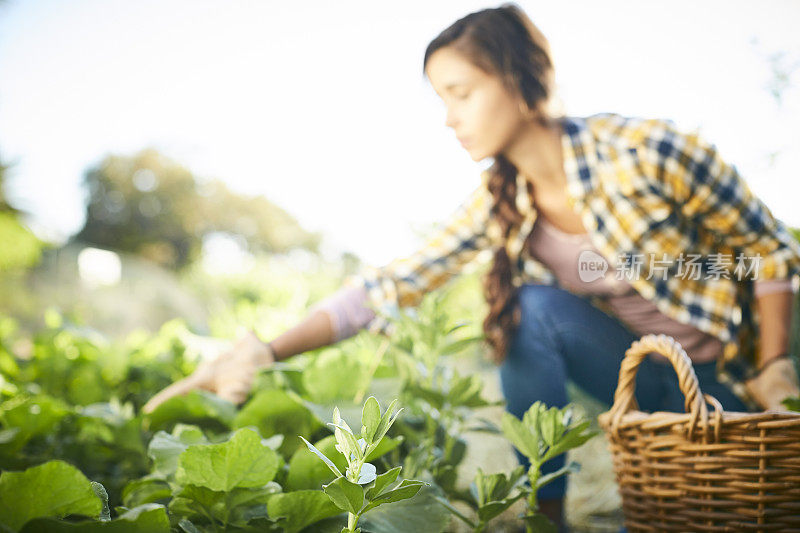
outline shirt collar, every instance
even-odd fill
[[[568,199],[577,206],[579,211],[583,213],[584,225],[589,224],[590,231],[595,227],[590,212],[584,209],[586,200],[590,192],[596,190],[598,157],[597,156],[594,137],[585,118],[578,117],[562,116],[557,119],[561,127],[561,137],[564,168],[567,179],[567,187]],[[536,211],[533,206],[533,200],[528,193],[525,178],[519,172],[516,177],[517,185],[516,205],[524,218],[517,231],[513,231],[506,245],[509,257],[519,257],[525,238],[532,228],[536,218]]]
[[[597,190],[598,176],[597,178],[598,160],[593,132],[590,129],[586,118],[565,116],[560,119],[562,127],[562,144],[564,164],[564,169],[567,179],[567,191],[570,197],[579,204],[583,203],[590,192]]]
[[[578,208],[582,208],[590,192],[597,190],[598,176],[598,159],[594,136],[585,118],[562,116],[557,119],[561,128],[561,139],[564,169],[567,179],[567,190],[569,202],[577,204]],[[517,196],[516,201],[518,209],[523,215],[531,214],[535,217],[532,198],[528,195],[525,178],[519,172],[516,177],[517,183]]]

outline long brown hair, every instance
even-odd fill
[[[505,3],[498,7],[482,10],[466,15],[441,32],[427,47],[423,64],[423,73],[431,54],[447,45],[458,51],[479,68],[490,74],[498,76],[508,91],[522,98],[521,112],[530,113],[544,126],[549,126],[551,119],[549,109],[554,81],[554,74],[548,41],[516,3]],[[498,364],[504,360],[511,338],[519,323],[520,316],[516,289],[512,283],[513,272],[510,257],[503,245],[495,249],[492,267],[484,279],[484,291],[489,310],[483,324],[486,339],[492,349],[491,357]],[[516,205],[517,185],[516,181],[517,169],[501,154],[497,154],[489,170],[490,175],[487,186],[494,199],[491,214],[498,220],[504,240],[518,229],[523,219]],[[533,188],[528,182],[528,192],[532,198]]]

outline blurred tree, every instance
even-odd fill
[[[40,261],[43,244],[20,220],[22,213],[10,204],[6,195],[5,188],[9,167],[0,161],[0,273],[23,270],[33,266]]]
[[[252,197],[235,194],[218,180],[200,184],[188,170],[153,149],[146,149],[131,157],[110,155],[84,174],[84,184],[88,192],[85,225],[73,239],[108,249],[135,253],[170,268],[180,268],[197,259],[201,251],[203,237],[214,231],[243,236],[250,251],[284,252],[298,247],[317,252],[320,236],[302,230],[293,217],[263,197]]]

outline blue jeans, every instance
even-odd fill
[[[568,379],[601,402],[610,407],[617,384],[619,368],[625,352],[639,336],[632,333],[620,322],[594,306],[586,299],[554,286],[528,284],[519,288],[521,319],[499,373],[507,411],[520,418],[534,402],[541,401],[549,406],[564,407],[568,402],[566,384]],[[684,412],[684,397],[679,388],[677,377],[671,365],[645,358],[637,372],[635,396],[642,411],[661,411]],[[748,411],[740,399],[725,385],[718,382],[715,373],[716,362],[693,365],[702,391],[718,399],[725,410]],[[539,490],[538,499],[563,499],[566,489],[566,477],[561,477]],[[542,465],[542,473],[553,472],[565,464],[564,454]],[[527,458],[515,449],[518,460],[527,468],[530,464]]]

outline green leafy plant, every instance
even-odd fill
[[[477,427],[469,427],[476,417],[474,409],[497,404],[484,400],[481,396],[483,385],[478,375],[461,376],[453,369],[440,364],[436,367],[431,375],[407,382],[404,391],[416,418],[411,417],[401,425],[401,432],[410,442],[404,465],[414,478],[428,471],[437,484],[445,490],[449,497],[469,502],[469,495],[455,487],[457,468],[465,456],[466,444],[462,436],[465,431],[472,430],[499,433],[499,429],[487,422]]]
[[[336,449],[346,458],[347,466],[343,474],[330,458],[301,436],[308,448],[320,458],[337,477],[330,483],[323,486],[323,490],[334,504],[340,509],[348,513],[347,527],[342,529],[342,533],[357,533],[362,530],[356,527],[360,516],[384,504],[400,501],[414,497],[426,483],[422,481],[403,479],[399,485],[395,485],[402,467],[396,467],[378,475],[375,466],[366,460],[377,447],[395,421],[402,408],[392,416],[397,400],[393,401],[385,412],[381,415],[379,403],[372,395],[364,403],[360,436],[356,436],[346,422],[340,418],[338,408],[334,408],[332,424],[336,441]]]
[[[464,321],[453,324],[453,320],[446,310],[448,292],[431,293],[424,298],[416,309],[406,309],[398,310],[398,316],[393,318],[396,329],[393,339],[394,354],[401,360],[397,361],[409,372],[414,373],[420,372],[430,376],[441,362],[442,356],[454,355],[474,346],[484,338],[480,335],[462,337],[460,331],[468,328],[469,322]]]
[[[529,532],[554,530],[552,523],[538,510],[537,491],[542,487],[558,478],[576,470],[580,466],[574,462],[569,462],[557,471],[545,475],[541,475],[541,467],[543,463],[569,450],[580,446],[598,433],[588,430],[590,424],[589,420],[579,421],[574,420],[572,407],[568,406],[562,409],[555,407],[548,408],[545,404],[537,401],[525,412],[521,421],[510,413],[503,413],[502,422],[503,434],[518,450],[530,460],[530,466],[528,470],[528,479],[530,484],[527,502],[527,513],[524,518]]]
[[[256,518],[267,518],[267,503],[271,495],[281,491],[281,487],[273,481],[282,464],[282,460],[277,453],[264,443],[256,431],[246,428],[236,431],[227,441],[215,444],[200,443],[190,445],[180,452],[174,472],[174,481],[171,485],[172,499],[169,504],[170,513],[184,518],[184,523],[191,521],[209,525],[214,531],[225,530],[234,527],[243,527]]]
[[[525,470],[520,464],[510,475],[499,473],[487,475],[479,468],[475,477],[470,486],[470,497],[469,502],[476,511],[477,521],[468,518],[445,499],[437,497],[438,501],[457,517],[471,527],[477,533],[485,531],[488,526],[488,522],[495,518],[528,493],[524,486]]]
[[[467,447],[463,435],[467,431],[484,431],[499,434],[499,429],[491,423],[476,417],[476,409],[499,404],[482,398],[483,384],[478,375],[461,376],[445,359],[476,347],[483,335],[469,334],[471,324],[467,322],[455,322],[447,311],[454,292],[444,291],[426,295],[417,309],[400,311],[396,319],[397,333],[393,336],[390,356],[403,378],[402,398],[409,412],[398,425],[398,433],[405,437],[402,459],[405,470],[411,478],[430,477],[450,498],[470,502],[470,495],[456,486],[457,470],[465,457]]]

